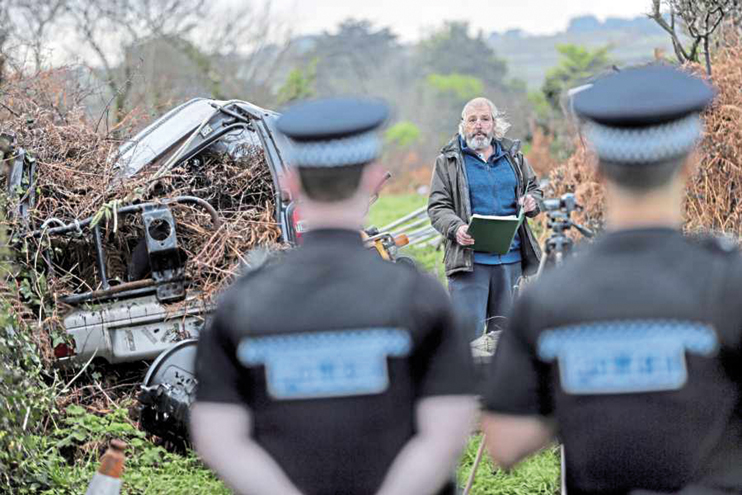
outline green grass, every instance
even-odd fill
[[[83,495],[99,464],[98,447],[85,448],[92,445],[105,445],[110,437],[123,438],[128,444],[126,466],[124,473],[122,495],[151,495],[158,494],[227,495],[231,493],[197,458],[192,451],[182,454],[172,453],[148,441],[144,433],[136,429],[127,418],[127,408],[116,409],[104,416],[93,415],[76,406],[69,406],[62,417],[60,427],[51,436],[38,438],[48,449],[49,455],[39,467],[50,488],[29,492],[47,495]],[[559,473],[559,456],[557,448],[549,448],[527,460],[509,473],[495,470],[486,452],[478,468],[470,495],[554,495],[558,493]],[[459,485],[463,488],[467,483],[481,439],[481,435],[474,435],[470,440],[461,458],[457,474]],[[74,452],[74,463],[67,462],[60,453],[66,449]]]
[[[20,493],[32,493],[44,495],[83,495],[100,464],[100,453],[113,437],[127,442],[125,469],[122,477],[123,485],[121,493],[127,495],[152,495],[156,494],[177,495],[184,494],[205,495],[209,494],[226,495],[231,493],[215,475],[209,471],[191,451],[179,454],[152,443],[145,433],[138,429],[129,418],[129,411],[134,403],[127,401],[120,407],[115,408],[103,415],[91,413],[81,406],[71,405],[65,408],[57,419],[55,425],[47,435],[35,437],[41,451],[46,452],[42,458],[29,459],[29,469],[38,481],[35,487],[24,487]]]
[[[554,495],[559,493],[560,473],[560,465],[559,448],[551,447],[529,458],[507,473],[493,467],[490,457],[485,453],[479,465],[470,494],[475,495]],[[467,447],[461,459],[457,475],[459,486],[465,487],[472,468],[481,439],[481,434],[471,438]]]
[[[424,206],[427,204],[427,196],[413,193],[408,194],[386,195],[382,193],[378,200],[371,206],[368,217],[368,224],[381,228],[404,215]]]
[[[368,221],[368,225],[380,228],[405,215],[427,205],[427,196],[411,193],[396,195],[382,195],[370,209]],[[421,267],[435,275],[445,285],[445,275],[443,265],[443,249],[438,250],[413,246],[402,248],[399,253],[414,258]]]

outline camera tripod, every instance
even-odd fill
[[[551,232],[544,245],[544,254],[541,259],[537,273],[537,278],[544,269],[561,265],[566,257],[571,255],[574,242],[566,233],[573,227],[586,238],[591,238],[595,235],[591,230],[571,220],[571,214],[575,211],[582,211],[582,207],[576,201],[573,193],[566,193],[559,198],[543,200],[543,205],[548,217],[547,227]]]

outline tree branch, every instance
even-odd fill
[[[684,63],[690,59],[677,36],[674,25],[674,8],[671,13],[671,18],[672,26],[669,25],[663,17],[661,13],[661,0],[652,0],[653,8],[652,12],[646,15],[651,19],[652,19],[663,29],[670,35],[674,50],[677,58],[680,63]]]

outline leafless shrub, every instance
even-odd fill
[[[677,59],[682,64],[688,62],[699,62],[699,47],[703,48],[707,74],[712,75],[710,46],[712,37],[722,23],[728,19],[737,24],[742,14],[742,1],[738,0],[652,0],[652,10],[649,16],[671,36]],[[691,41],[690,47],[686,49],[680,34],[676,28],[676,18],[681,23],[686,35],[690,37]],[[670,8],[669,23],[661,11],[663,5]]]
[[[742,136],[742,46],[738,43],[734,46],[722,48],[714,57],[715,74],[713,83],[719,93],[712,106],[704,113],[705,133],[698,150],[699,166],[697,172],[688,184],[685,205],[685,228],[689,231],[707,231],[724,232],[738,238],[742,236]],[[585,208],[583,212],[576,214],[577,221],[599,229],[603,223],[603,191],[596,178],[594,163],[595,158],[578,139],[577,150],[567,162],[553,170],[550,175],[552,196],[573,191]],[[685,69],[703,75],[703,69],[698,64],[688,64]]]
[[[37,203],[30,213],[31,228],[38,229],[45,220],[55,216],[67,224],[128,203],[186,195],[202,197],[218,209],[223,222],[219,230],[214,230],[210,216],[200,209],[185,206],[172,208],[178,227],[178,240],[188,259],[186,275],[202,292],[203,300],[208,300],[235,275],[242,255],[257,245],[278,247],[281,231],[274,218],[274,202],[272,177],[261,149],[257,148],[237,162],[224,155],[202,156],[181,165],[158,179],[158,187],[152,189],[153,175],[146,169],[128,182],[115,182],[113,164],[108,158],[121,142],[95,129],[95,123],[86,119],[78,94],[69,85],[69,74],[62,70],[41,73],[31,78],[16,77],[6,84],[0,98],[0,120],[4,130],[15,132],[19,145],[34,154],[37,164]],[[20,262],[35,273],[45,273],[44,249],[49,248],[55,253],[52,262],[56,276],[46,289],[57,295],[99,289],[92,239],[89,235],[83,238],[67,237],[44,238],[40,241],[29,239],[29,248],[21,254]],[[126,280],[131,251],[144,234],[137,215],[102,222],[109,277]],[[134,128],[141,125],[142,115],[134,113],[124,116],[118,130],[124,135],[131,135]],[[33,315],[51,325],[56,323],[55,315]]]

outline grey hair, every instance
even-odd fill
[[[492,101],[483,97],[479,97],[471,100],[463,107],[461,114],[461,119],[459,125],[459,134],[463,137],[465,136],[464,129],[464,120],[467,109],[475,105],[483,104],[483,103],[488,105],[491,111],[491,115],[494,123],[494,135],[495,139],[500,140],[504,137],[511,125],[505,118],[505,114],[499,111]]]

